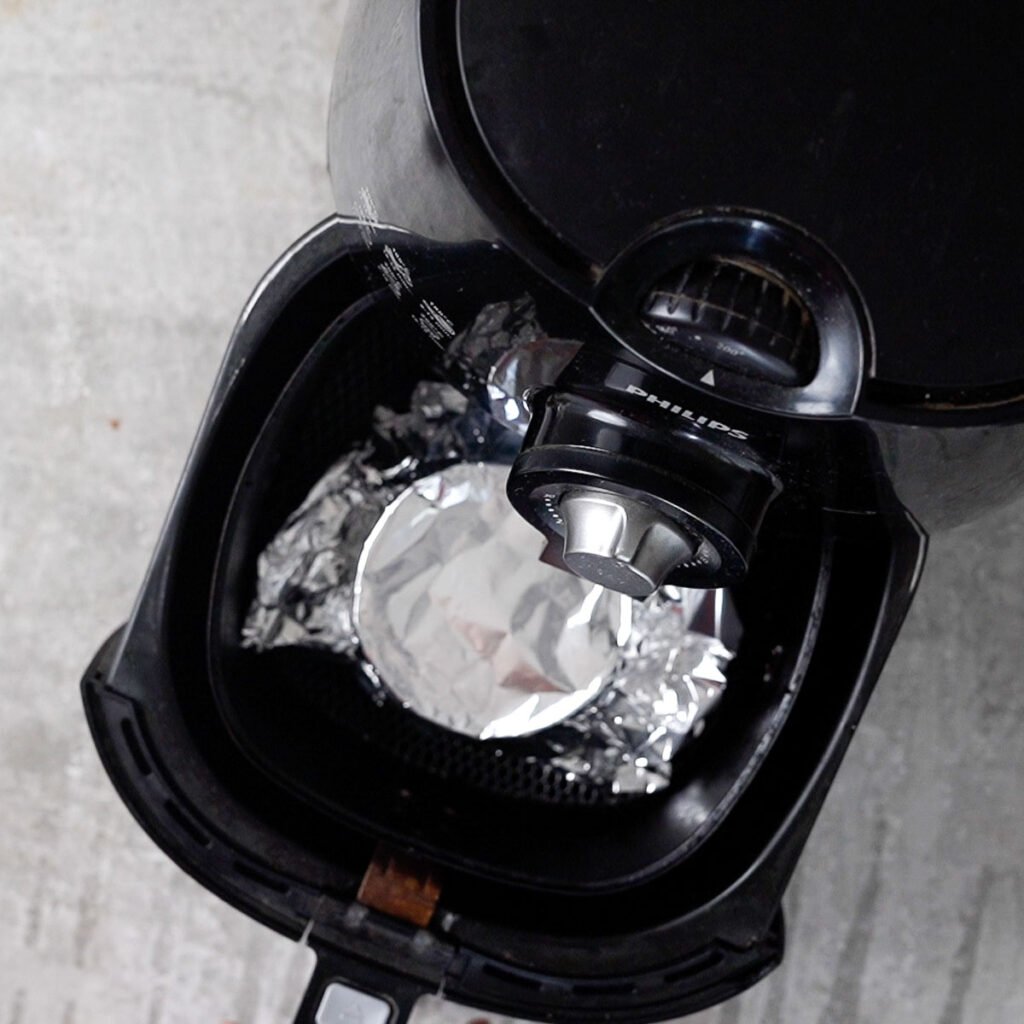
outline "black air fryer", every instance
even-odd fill
[[[330,170],[339,211],[290,248],[260,284],[237,326],[132,619],[103,646],[82,683],[88,719],[110,777],[146,831],[182,868],[241,911],[287,935],[306,935],[319,964],[297,1021],[402,1021],[423,992],[513,1016],[564,1021],[655,1021],[695,1011],[739,993],[779,964],[785,943],[780,898],[910,603],[929,533],[1016,497],[1024,485],[1024,347],[1018,327],[1022,278],[1019,134],[1021,23],[1009,5],[730,2],[361,0],[344,25],[330,114]],[[501,752],[370,698],[329,652],[294,647],[256,653],[239,642],[261,550],[337,456],[366,435],[376,407],[406,408],[415,382],[438,377],[439,352],[488,305],[529,295],[546,335],[575,343],[554,375],[521,394],[530,422],[508,475],[508,500],[540,532],[560,569],[642,601],[659,587],[728,588],[744,627],[721,707],[675,762],[669,787],[635,799],[611,798],[506,744]]]

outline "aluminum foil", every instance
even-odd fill
[[[549,758],[565,771],[604,781],[618,792],[654,791],[669,782],[672,759],[688,735],[697,735],[725,687],[725,668],[732,655],[716,635],[730,631],[726,593],[665,587],[643,603],[590,583],[541,561],[543,539],[513,509],[505,496],[506,465],[457,464],[413,483],[386,510],[364,543],[355,584],[355,631],[375,678],[409,709],[439,725],[483,740],[534,734]]]
[[[514,511],[504,493],[509,467],[490,463],[460,463],[415,482],[390,504],[364,543],[355,584],[355,625],[363,653],[387,688],[412,710],[442,726],[481,739],[528,735],[564,720],[585,707],[609,683],[630,630],[631,600],[539,561],[544,538]]]
[[[446,361],[450,372],[457,369],[461,387],[470,393],[478,405],[488,409],[495,420],[520,435],[525,435],[530,417],[526,399],[532,390],[553,383],[581,348],[579,342],[548,337],[538,322],[534,300],[527,294],[515,300],[493,303],[484,307],[469,328],[457,335],[448,345]]]
[[[740,627],[728,592],[664,587],[643,602],[635,601],[633,625],[610,684],[586,709],[544,734],[552,753],[552,762],[570,773],[601,781],[618,793],[652,793],[666,786],[672,777],[672,760],[689,738],[699,737],[725,689],[727,667],[735,652],[720,639],[724,634],[738,640]]]
[[[519,444],[483,410],[470,406],[465,396],[450,386],[434,382],[421,382],[411,396],[411,411],[402,415],[380,406],[375,412],[373,435],[364,445],[345,454],[322,477],[258,558],[256,594],[243,628],[243,645],[258,649],[301,644],[347,653],[359,646],[353,623],[353,591],[357,563],[365,540],[389,504],[419,476],[446,465],[488,457],[511,460]]]
[[[321,479],[258,559],[256,594],[244,627],[243,644],[258,649],[294,645],[325,647],[357,663],[378,700],[392,700],[446,728],[498,745],[502,737],[531,736],[537,756],[618,793],[654,792],[670,782],[672,759],[686,741],[699,734],[726,686],[725,671],[739,636],[728,594],[664,587],[643,603],[606,590],[540,561],[544,539],[522,520],[507,501],[503,482],[520,444],[524,391],[546,382],[569,357],[572,342],[544,357],[531,302],[525,299],[486,307],[469,330],[452,341],[450,357],[472,399],[450,385],[425,381],[415,388],[408,414],[378,408],[368,442],[343,456]]]

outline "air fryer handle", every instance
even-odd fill
[[[379,966],[337,957],[328,952],[319,952],[315,968],[293,1024],[406,1024],[417,1001],[428,989],[407,978],[394,974]]]

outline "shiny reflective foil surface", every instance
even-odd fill
[[[631,628],[632,601],[542,562],[543,537],[512,510],[504,492],[508,466],[477,463],[456,465],[415,482],[388,507],[366,541],[358,567],[355,590],[355,625],[363,652],[389,690],[410,709],[440,725],[481,739],[526,735],[564,720],[588,704],[610,681]]]
[[[452,341],[449,356],[464,371],[459,390],[439,382],[421,382],[413,392],[409,414],[378,408],[370,438],[331,467],[258,559],[256,593],[243,632],[243,645],[257,649],[297,645],[327,648],[356,666],[378,700],[392,700],[437,725],[494,746],[497,757],[503,738],[530,737],[536,757],[615,794],[655,792],[671,781],[672,759],[688,739],[699,735],[724,690],[739,628],[728,593],[665,587],[641,602],[594,585],[541,560],[544,539],[513,510],[504,493],[508,468],[521,443],[525,389],[539,386],[571,356],[570,342],[545,355],[530,301],[486,306],[470,329]],[[349,672],[339,671],[338,686],[358,685]]]

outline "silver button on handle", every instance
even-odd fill
[[[563,559],[569,569],[579,576],[634,598],[646,598],[661,585],[672,570],[692,557],[695,546],[687,535],[656,509],[630,498],[596,488],[568,490],[559,503],[559,510],[565,525]]]

